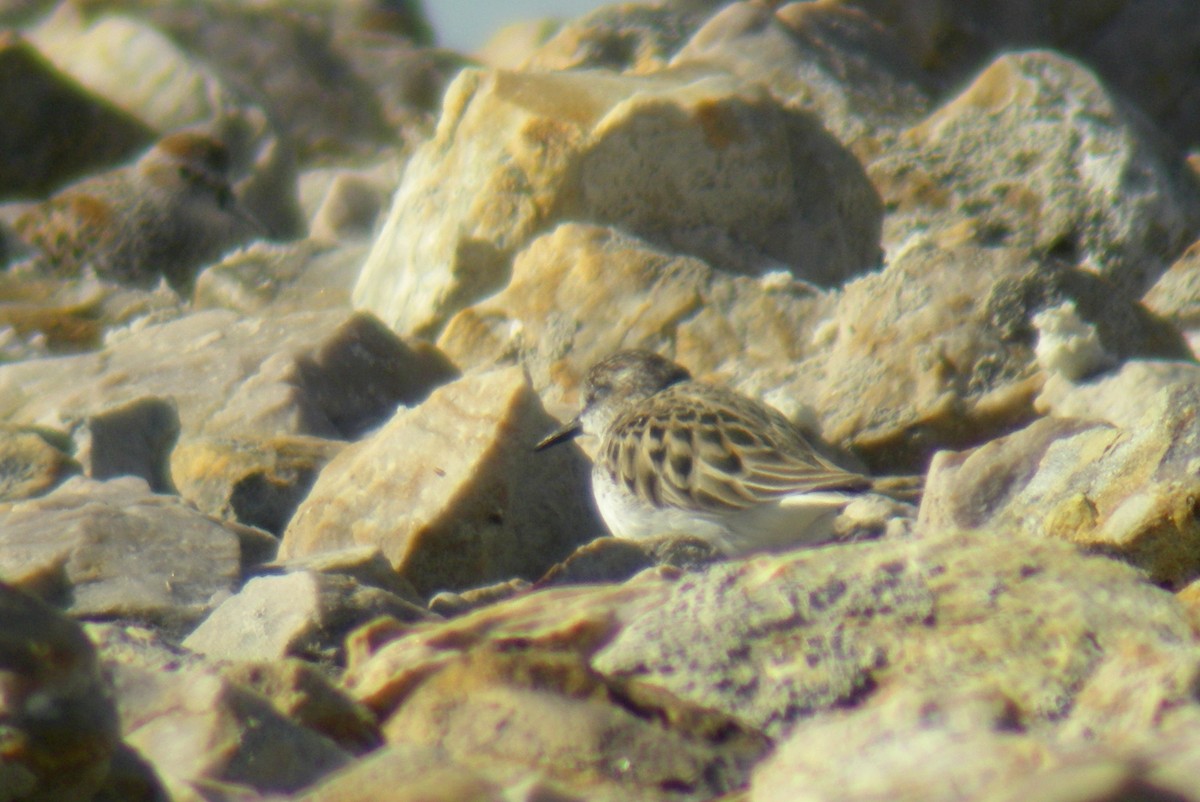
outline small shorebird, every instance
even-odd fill
[[[72,276],[91,268],[97,275],[132,284],[153,284],[161,274],[177,289],[188,287],[195,270],[240,245],[263,234],[262,226],[240,205],[229,183],[230,157],[224,144],[203,132],[185,131],[165,136],[134,163],[77,182],[43,202],[34,205],[18,217],[13,226],[16,236],[37,249],[32,268],[54,274]]]
[[[887,496],[912,496],[917,481],[908,477],[874,479],[838,466],[818,453],[800,430],[777,411],[733,391],[693,380],[685,368],[650,351],[620,351],[595,364],[584,381],[584,407],[580,414],[535,446],[539,451],[587,433],[601,438],[592,473],[593,492],[601,514],[614,537],[640,539],[669,534],[697,536],[730,555],[821,543],[836,537],[834,522],[848,503],[874,491]]]

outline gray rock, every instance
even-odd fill
[[[71,429],[76,447],[75,456],[90,479],[103,480],[127,475],[143,478],[154,493],[174,492],[174,486],[171,478],[170,457],[180,431],[179,412],[171,400],[153,397],[143,397],[105,409],[96,409]]]
[[[752,2],[730,3],[705,23],[672,59],[672,65],[703,63],[722,67],[749,81],[759,82],[789,106],[814,112],[839,139],[858,153],[876,152],[894,139],[899,130],[918,121],[931,108],[930,80],[918,67],[894,28],[887,28],[846,4],[791,3],[775,8]]]
[[[232,312],[210,309],[164,324],[131,330],[99,353],[0,366],[0,418],[19,423],[44,421],[52,425],[149,396],[172,398],[177,405],[184,438],[199,433],[222,436],[238,435],[309,434],[337,438],[353,437],[388,416],[398,403],[414,403],[454,373],[444,359],[427,345],[403,343],[370,316],[339,311],[301,313],[273,319],[243,319]]]
[[[224,601],[183,641],[183,647],[219,659],[270,661],[292,656],[330,665],[343,664],[342,640],[351,629],[378,616],[389,615],[401,621],[419,621],[430,617],[424,609],[380,589],[362,586],[350,577],[333,574],[299,571],[280,576],[265,576],[252,579],[236,594]]]
[[[1018,246],[1039,254],[1054,254],[1104,275],[1123,291],[1141,294],[1193,239],[1200,220],[1200,190],[1173,153],[1136,109],[1106,89],[1083,65],[1046,50],[999,56],[956,98],[904,133],[898,145],[869,164],[871,178],[892,210],[885,227],[885,248],[895,254],[915,232],[967,226],[979,243]]]
[[[152,143],[153,133],[148,126],[85,91],[48,63],[29,43],[13,33],[0,35],[0,106],[7,110],[7,120],[0,134],[0,198],[44,196],[71,180],[99,168],[127,160]],[[5,264],[5,256],[0,246],[0,264]]]
[[[0,505],[0,577],[61,605],[71,615],[81,618],[126,619],[154,624],[174,633],[185,631],[212,609],[236,585],[243,567],[239,535],[182,503],[177,497],[153,495],[143,480],[129,477],[101,483],[81,478],[70,479],[44,498]]]

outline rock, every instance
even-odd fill
[[[1006,537],[926,530],[915,538],[831,546],[714,565],[699,573],[647,572],[622,585],[556,588],[515,598],[452,620],[401,632],[362,632],[346,677],[346,687],[386,719],[385,733],[418,744],[430,728],[462,754],[502,754],[524,766],[538,765],[539,753],[525,754],[538,710],[570,708],[603,696],[588,692],[592,682],[616,683],[635,705],[649,689],[675,713],[656,718],[668,729],[696,735],[694,711],[735,716],[741,725],[780,741],[783,745],[755,771],[750,798],[794,798],[802,787],[815,799],[904,797],[905,789],[935,790],[937,798],[962,799],[954,790],[999,791],[1018,778],[1090,756],[1131,755],[1190,726],[1200,710],[1191,689],[1200,656],[1190,616],[1172,596],[1145,583],[1139,572],[1114,560],[1080,554],[1069,544],[1012,532]],[[492,740],[480,747],[476,728],[483,713],[453,715],[484,696],[498,707],[513,685],[550,695],[536,707],[529,701],[505,720],[525,747],[509,746],[489,727]],[[578,748],[557,760],[592,760],[597,747],[580,745],[588,730],[581,723],[556,743]],[[665,771],[651,754],[629,760],[646,772]],[[582,664],[559,658],[572,653],[587,658]],[[557,655],[553,672],[542,654]]]
[[[85,87],[159,132],[173,131],[212,120],[223,110],[238,108],[238,100],[210,71],[191,58],[165,35],[133,17],[117,13],[88,16],[68,3],[28,33],[31,41],[57,68]]]
[[[525,19],[509,23],[496,30],[472,55],[475,59],[489,68],[507,70],[519,70],[533,51],[542,45],[559,31],[564,25],[563,21],[550,17],[545,18]]]
[[[368,711],[348,697],[317,667],[293,658],[276,659],[268,663],[249,661],[224,661],[207,658],[164,640],[159,633],[135,626],[100,623],[84,624],[87,635],[98,651],[104,673],[113,679],[115,699],[126,733],[157,713],[164,697],[173,695],[199,675],[214,677],[259,695],[270,703],[276,713],[296,725],[319,733],[351,754],[361,754],[378,746],[383,741],[378,726]],[[142,684],[148,675],[155,677],[148,684]]]
[[[279,554],[280,561],[354,545],[378,545],[399,573],[425,597],[441,589],[458,590],[517,577],[534,579],[578,544],[603,531],[587,490],[587,464],[575,450],[547,459],[531,451],[535,442],[554,426],[519,369],[512,368],[466,377],[435,391],[421,406],[402,410],[366,440],[348,446],[325,469],[284,533]]]
[[[290,658],[265,662],[238,662],[221,667],[223,676],[266,697],[278,712],[294,723],[325,736],[342,749],[354,755],[364,755],[381,746],[383,739],[375,718],[367,709],[353,700],[336,686],[319,668],[297,659]]]
[[[341,171],[334,175],[319,206],[310,217],[309,229],[311,237],[319,241],[335,241],[347,238],[365,238],[371,236],[377,228],[377,222],[386,206],[390,189],[394,184],[394,179],[386,182],[378,170],[370,173],[353,173]]]
[[[730,3],[709,19],[671,59],[672,66],[699,62],[724,68],[748,81],[760,82],[787,105],[816,113],[827,128],[856,153],[875,155],[893,140],[899,130],[917,122],[931,107],[930,79],[918,67],[894,28],[888,28],[847,4],[791,3],[774,8],[751,2]]]
[[[172,632],[186,631],[208,612],[234,587],[242,572],[242,549],[238,535],[183,504],[177,497],[153,495],[143,480],[131,477],[100,482],[79,478],[68,480],[51,493],[39,499],[0,505],[0,577],[60,605],[74,617],[133,620],[154,624]]]
[[[481,366],[520,356],[535,385],[556,412],[573,414],[581,406],[576,392],[589,366],[620,348],[642,347],[677,356],[698,376],[739,360],[742,364],[790,362],[805,354],[817,312],[827,305],[813,290],[776,273],[759,279],[722,274],[698,259],[674,255],[612,229],[567,222],[535,240],[515,258],[511,280],[502,292],[453,316],[437,343],[458,365]],[[741,344],[756,343],[750,352]]]
[[[350,755],[325,736],[287,720],[265,697],[224,677],[212,669],[200,668],[166,672],[148,670],[135,665],[125,665],[114,668],[114,688],[122,707],[122,727],[126,741],[152,765],[172,791],[173,798],[185,789],[196,795],[206,787],[229,787],[231,791],[294,793],[349,763]]]
[[[372,310],[400,333],[435,333],[457,311],[504,287],[514,255],[535,237],[563,220],[610,224],[681,253],[701,256],[720,268],[755,274],[784,268],[808,280],[834,284],[875,264],[881,208],[858,163],[809,115],[786,110],[759,91],[721,75],[678,70],[641,78],[593,72],[542,74],[464,70],[447,91],[438,132],[409,160],[388,216],[354,290],[355,306]]]
[[[1184,332],[1195,353],[1200,342],[1200,243],[1193,243],[1167,271],[1159,278],[1142,299],[1145,306],[1153,312],[1171,321]]]
[[[1102,423],[1065,419],[1043,419],[1018,432],[965,453],[941,452],[932,462],[922,501],[919,525],[936,530],[953,527],[976,531],[982,536],[1011,537],[1014,532],[1065,539],[1096,552],[1117,556],[1145,570],[1154,581],[1176,589],[1200,575],[1200,526],[1195,517],[1195,500],[1200,491],[1193,448],[1200,438],[1193,412],[1200,396],[1200,385],[1191,382],[1168,386],[1144,402],[1143,416],[1125,429]]]
[[[96,796],[109,772],[111,758],[117,750],[119,736],[116,712],[102,680],[95,652],[78,625],[43,602],[0,581],[0,719],[4,742],[0,748],[0,786],[4,799],[55,802],[87,802]]]
[[[350,310],[350,291],[366,252],[367,245],[358,242],[334,245],[319,243],[310,239],[281,245],[258,242],[232,253],[204,270],[197,276],[193,293],[193,306],[200,309],[227,309],[262,317],[325,310]]]
[[[398,403],[414,403],[454,373],[437,351],[421,343],[405,344],[368,315],[337,311],[300,313],[273,319],[243,319],[229,311],[212,310],[189,315],[179,320],[133,330],[100,353],[0,366],[0,418],[18,423],[45,421],[52,424],[148,396],[175,399],[184,439],[195,434],[223,436],[305,434],[337,438],[353,437],[389,416]]]
[[[535,802],[542,800],[566,802],[597,798],[572,796],[532,771],[516,777],[512,771],[498,770],[491,779],[477,766],[468,767],[456,761],[443,750],[395,744],[383,747],[345,771],[340,772],[298,798],[302,802],[370,802],[382,798],[397,802]]]
[[[129,402],[90,412],[72,429],[76,447],[75,455],[89,478],[103,480],[127,475],[143,478],[154,493],[174,492],[170,464],[171,455],[180,431],[179,415],[174,403],[168,399],[142,396]]]
[[[1200,385],[1200,367],[1193,362],[1133,359],[1123,363],[1120,367],[1086,381],[1076,383],[1059,376],[1051,376],[1036,399],[1036,408],[1039,413],[1067,419],[1074,418],[1093,421],[1103,421],[1122,429],[1135,430],[1146,411],[1147,402],[1166,389]]]
[[[1034,418],[1033,398],[1047,377],[1036,358],[1034,317],[1071,301],[1081,319],[1095,326],[1101,350],[1121,361],[1137,355],[1184,359],[1189,354],[1178,333],[1089,273],[1067,269],[1052,261],[1031,262],[1022,249],[952,244],[925,240],[900,253],[884,270],[848,284],[829,316],[817,328],[812,356],[794,365],[765,366],[742,380],[750,389],[771,388],[768,400],[781,396],[814,410],[824,439],[850,447],[878,473],[919,473],[937,448],[960,448],[994,438]]]
[[[9,31],[0,36],[0,105],[7,111],[8,120],[0,133],[0,198],[45,196],[54,189],[97,168],[126,160],[151,143],[153,132],[136,119],[90,95],[48,63],[29,42]]]
[[[299,571],[280,576],[264,576],[251,579],[236,594],[222,602],[183,642],[184,647],[205,655],[226,660],[273,661],[292,656],[329,665],[344,663],[341,651],[343,638],[352,629],[378,616],[389,615],[401,621],[417,621],[430,617],[424,609],[378,588],[363,586],[346,575]]]
[[[527,57],[520,68],[529,71],[559,71],[598,68],[644,74],[661,71],[676,51],[721,3],[710,0],[695,2],[648,3],[625,3],[601,7],[579,19],[565,22],[542,44]]]
[[[52,434],[34,429],[15,427],[0,427],[0,503],[18,501],[44,495],[70,475],[80,471],[80,466],[64,450],[65,443],[54,445]]]
[[[691,708],[654,689],[606,679],[588,667],[582,656],[569,651],[477,648],[459,657],[420,685],[383,727],[389,742],[441,746],[456,760],[468,766],[496,764],[524,766],[544,774],[586,798],[618,799],[621,787],[634,797],[662,798],[656,794],[668,789],[676,799],[708,799],[744,785],[747,768],[767,751],[768,741],[731,718]]]
[[[230,147],[236,194],[268,232],[281,236],[298,233],[300,226],[294,194],[295,167],[290,148],[270,125],[268,114],[221,81],[205,59],[190,55],[163,32],[133,16],[116,12],[89,14],[76,4],[63,4],[28,34],[34,46],[61,71],[104,100],[126,112],[161,135],[200,126]]]
[[[968,225],[980,243],[1009,245],[1041,254],[1055,254],[1103,275],[1124,292],[1143,292],[1191,240],[1200,222],[1200,190],[1140,114],[1107,90],[1084,66],[1046,50],[999,56],[958,96],[902,135],[900,143],[869,165],[869,174],[891,210],[883,235],[887,251],[895,253],[914,232]]]
[[[213,7],[188,3],[163,3],[150,6],[147,21],[170,36],[173,42],[202,62],[239,95],[260,101],[280,130],[287,131],[301,161],[344,154],[369,153],[389,142],[390,133],[370,85],[357,75],[343,50],[334,45],[332,26],[318,15],[268,8],[231,6]]]
[[[178,486],[179,494],[207,514],[260,528],[277,535],[281,534],[298,506],[311,489],[320,470],[346,445],[340,441],[301,436],[281,436],[257,440],[250,437],[228,438],[197,437],[189,440],[171,452],[171,474]]]
[[[394,571],[383,552],[377,546],[363,546],[332,551],[318,552],[307,556],[274,563],[273,567],[284,572],[308,571],[352,578],[360,584],[381,589],[417,605],[422,600],[414,587]]]

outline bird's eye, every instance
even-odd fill
[[[611,385],[603,384],[599,384],[593,386],[586,395],[585,402],[588,406],[599,400],[603,399],[611,393]]]

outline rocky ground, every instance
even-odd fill
[[[77,180],[128,162],[169,131],[202,128],[230,145],[237,198],[264,234],[172,286],[121,285],[105,275],[29,270],[29,245],[4,227],[0,279],[0,802],[467,800],[1200,800],[1200,285],[1200,6],[1191,0],[969,3],[928,0],[622,4],[570,22],[513,25],[472,56],[438,49],[415,2],[0,1],[0,225]],[[928,475],[916,525],[878,538],[725,562],[691,539],[640,544],[607,539],[590,499],[587,451],[572,447],[534,454],[530,447],[577,407],[582,372],[611,350],[645,346],[770,403],[877,472]]]

